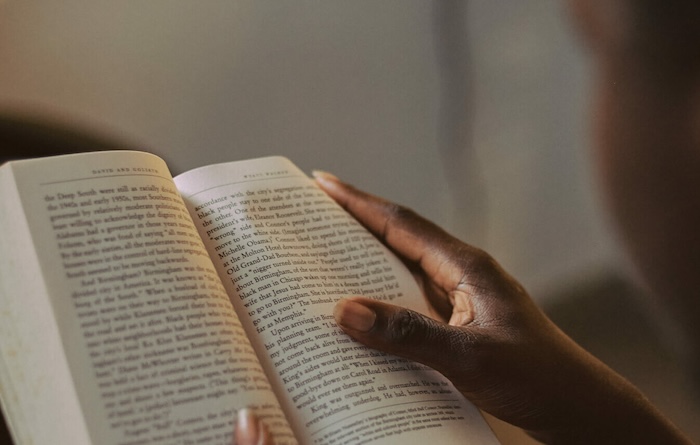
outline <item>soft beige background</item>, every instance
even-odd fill
[[[477,2],[406,0],[381,1],[220,1],[150,0],[146,2],[101,0],[11,1],[0,4],[0,110],[44,113],[121,136],[167,157],[175,172],[204,164],[271,154],[285,154],[305,169],[327,169],[358,185],[411,206],[471,242],[488,249],[531,289],[536,299],[563,281],[619,265],[595,204],[585,147],[588,143],[586,113],[589,91],[586,62],[558,1]]]

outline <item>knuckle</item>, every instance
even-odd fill
[[[423,328],[423,324],[422,320],[418,314],[409,310],[400,310],[389,319],[387,327],[387,341],[400,347],[404,346],[409,347],[415,345],[415,339],[422,337]]]
[[[400,219],[408,215],[412,215],[415,213],[411,209],[402,205],[395,203],[391,202],[387,202],[386,206],[386,210],[387,214],[397,219]]]
[[[480,287],[484,286],[489,288],[501,281],[506,276],[499,263],[488,253],[480,249],[474,249],[470,254],[467,261],[463,265],[464,275],[463,282]]]
[[[483,291],[487,291],[491,296],[510,297],[527,295],[527,293],[517,280],[507,273],[502,267],[491,255],[484,251],[476,248],[472,253],[469,260],[464,266],[464,274],[461,283]]]
[[[450,350],[454,352],[471,349],[474,341],[464,330],[446,326],[434,320],[425,317],[413,311],[404,309],[392,315],[387,324],[386,335],[386,340],[399,347],[404,347],[414,349],[424,346],[433,347],[439,344],[441,349]]]
[[[385,210],[388,220],[391,220],[395,222],[402,221],[409,219],[415,218],[417,215],[413,210],[405,206],[396,203],[388,202],[386,205]]]
[[[499,265],[496,261],[490,254],[483,250],[479,249],[475,249],[472,255],[472,259],[470,263],[470,268],[474,271],[481,274],[492,274],[496,271],[500,269]]]

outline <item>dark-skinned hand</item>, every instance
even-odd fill
[[[341,300],[335,308],[336,323],[351,337],[372,348],[422,363],[441,372],[476,406],[502,420],[522,428],[541,441],[554,444],[603,444],[642,443],[686,444],[690,442],[630,383],[580,347],[553,324],[535,304],[521,285],[504,271],[493,258],[483,251],[459,241],[432,223],[405,208],[358,190],[323,172],[315,172],[317,184],[400,257],[413,272],[431,309],[431,317],[372,299],[353,297]]]

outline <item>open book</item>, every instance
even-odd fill
[[[362,295],[426,311],[420,292],[408,271],[390,252],[287,159],[276,157],[208,166],[172,178],[164,161],[152,154],[126,151],[82,154],[8,163],[0,168],[0,392],[3,408],[16,444],[182,445],[195,444],[230,444],[236,410],[249,405],[267,422],[278,444],[427,444],[493,444],[497,441],[479,413],[442,375],[421,365],[371,350],[351,340],[335,325],[332,315],[333,303],[343,296]]]

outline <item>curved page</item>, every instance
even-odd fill
[[[333,444],[386,443],[423,444],[433,439],[443,444],[497,443],[476,409],[461,396],[442,375],[424,366],[368,349],[350,339],[334,323],[332,313],[334,302],[343,296],[362,295],[426,311],[420,292],[408,271],[388,250],[289,161],[281,156],[205,167],[180,175],[175,179],[216,267],[300,442],[306,444]]]

